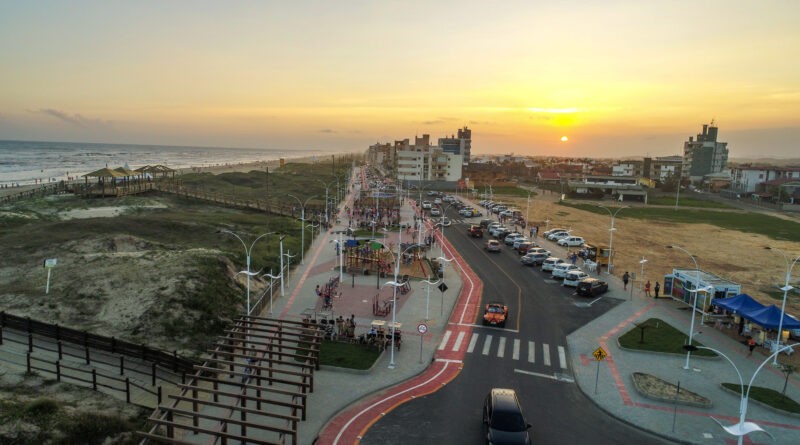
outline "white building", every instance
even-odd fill
[[[745,164],[731,168],[731,189],[739,193],[752,193],[757,191],[758,185],[778,179],[800,179],[800,166],[777,167],[775,166],[755,166],[751,164]]]

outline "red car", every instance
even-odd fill
[[[483,231],[481,227],[479,226],[473,225],[468,228],[467,233],[471,236],[475,238],[482,238],[483,236]]]
[[[483,324],[486,325],[504,327],[505,325],[508,314],[508,307],[502,303],[495,302],[486,304],[483,319]]]

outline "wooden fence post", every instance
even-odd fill
[[[126,403],[130,403],[130,381],[128,377],[126,377],[125,380]]]
[[[61,341],[60,340],[58,341],[57,342],[58,356],[59,360],[62,360],[63,358],[63,345]]]
[[[85,348],[85,362],[88,366],[90,363],[90,351],[87,345]]]
[[[30,373],[31,373],[31,356],[30,352],[26,354],[27,364],[27,372]]]
[[[30,333],[28,333],[28,353],[33,352],[33,335]]]
[[[60,362],[58,359],[55,363],[56,367],[56,376],[57,382],[60,382],[61,380],[61,369]]]
[[[92,369],[92,384],[93,390],[97,391],[97,382],[96,369]]]
[[[151,376],[152,374],[151,385],[151,386],[155,386],[156,384],[156,363],[152,363],[151,370],[152,368]]]
[[[120,370],[120,376],[124,375],[124,356],[122,355],[118,358],[120,358],[120,366],[119,364]]]

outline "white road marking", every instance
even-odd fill
[[[458,335],[455,343],[453,347],[452,346],[452,351],[458,351],[460,348],[463,340],[465,336],[465,332],[461,331]]]
[[[514,372],[533,376],[545,378],[558,381],[570,383],[574,383],[574,379],[568,376],[564,375],[551,375],[539,373],[518,369],[514,369]]]
[[[535,363],[535,344],[533,341],[529,341],[528,344],[528,362],[533,363]]]
[[[562,369],[566,369],[567,367],[566,363],[565,350],[563,346],[558,346],[559,364]]]
[[[520,339],[514,339],[512,357],[513,360],[519,360]]]
[[[447,330],[438,348],[438,350],[443,350],[448,342],[451,335],[451,331],[449,330]]]
[[[479,334],[477,333],[473,333],[469,344],[467,352],[472,353],[477,342],[477,341]]]
[[[483,346],[482,353],[484,355],[488,355],[491,345],[492,341],[492,337],[491,335],[487,335]]]
[[[542,344],[543,348],[543,362],[545,366],[551,366],[549,345],[545,343]]]
[[[501,337],[499,340],[497,355],[498,358],[503,358],[504,356],[505,345],[506,341],[506,337]]]

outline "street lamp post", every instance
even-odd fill
[[[700,288],[699,289],[700,280],[699,267],[697,262],[695,256],[685,249],[679,246],[673,245],[669,245],[667,248],[680,250],[685,253],[691,258],[695,265],[696,281],[694,288],[695,297],[693,301],[691,319],[688,340],[688,345],[692,345],[694,330],[695,316],[697,301],[699,296]],[[687,370],[690,369],[689,364],[691,351],[688,347],[687,352],[686,361],[683,369]],[[707,289],[707,287],[703,289]]]
[[[424,280],[421,282],[427,284],[426,289],[427,287],[426,300],[426,315],[425,319],[426,321],[430,319],[429,314],[430,289],[431,286],[439,284],[442,280],[443,279],[437,279],[436,281]]]
[[[270,307],[269,312],[271,316],[273,313],[273,287],[274,280],[280,278],[282,279],[282,275],[283,271],[281,271],[281,274],[277,276],[273,275],[272,274],[272,269],[270,269],[270,273],[269,274],[265,274],[263,275],[270,278]]]
[[[280,238],[280,248],[279,252],[280,258],[280,268],[281,290],[281,297],[284,297],[284,290],[285,286],[284,281],[284,277],[283,256],[284,258],[283,249],[283,241],[286,236],[287,235],[282,235]]]
[[[744,436],[755,431],[761,431],[769,435],[770,434],[754,423],[745,421],[748,404],[749,394],[753,383],[758,373],[771,359],[776,358],[779,353],[787,351],[799,345],[800,343],[788,345],[776,350],[762,362],[753,374],[747,386],[746,393],[742,376],[738,368],[730,358],[722,352],[716,349],[704,346],[684,345],[684,349],[688,352],[699,349],[704,349],[709,350],[718,354],[724,358],[734,367],[740,382],[740,392],[739,423],[726,427],[721,424],[718,420],[712,417],[725,431],[738,437],[737,440],[738,445],[742,445]]]
[[[788,292],[795,288],[790,285],[791,274],[794,266],[800,259],[800,255],[790,262],[790,257],[781,249],[770,247],[765,248],[769,250],[775,250],[779,252],[783,255],[787,268],[785,276],[785,281],[784,285],[781,289],[783,292],[783,296],[781,310],[781,319],[780,317],[776,342],[772,350],[777,350],[780,346],[782,338],[782,330],[783,320],[785,312],[785,308]],[[778,366],[777,355],[776,354],[773,365]]]
[[[607,269],[607,273],[610,274],[612,273],[613,265],[613,258],[614,254],[613,245],[613,235],[615,218],[618,212],[629,207],[624,206],[617,208],[617,210],[612,213],[610,208],[600,205],[597,207],[603,208],[608,211],[611,217],[610,235],[609,250],[609,260]]]
[[[220,233],[226,233],[231,235],[237,238],[242,244],[245,250],[246,256],[246,271],[242,271],[239,273],[245,273],[247,277],[247,314],[249,317],[251,308],[250,305],[250,276],[259,274],[256,272],[254,273],[250,271],[251,259],[251,253],[255,243],[261,238],[272,234],[272,232],[262,234],[253,240],[249,248],[247,246],[241,237],[235,233],[231,231],[225,229],[221,229],[217,231]]]
[[[528,191],[527,203],[526,208],[525,228],[526,232],[528,230],[529,222],[529,213],[531,197],[531,193],[532,192]]]
[[[640,290],[641,292],[643,285],[644,287],[644,277],[645,265],[648,260],[643,256],[641,260],[639,262],[641,265],[640,286]]]
[[[443,300],[444,296],[444,292],[442,290],[441,295],[441,299],[440,314],[443,318],[443,308],[444,304]],[[454,258],[448,259],[443,256],[441,256],[436,259],[443,261],[447,263],[452,262]],[[444,264],[442,264],[442,272],[441,281],[444,282],[445,275],[445,271]]]
[[[305,218],[305,207],[309,200],[310,200],[316,196],[309,197],[303,202],[297,197],[292,194],[286,194],[289,196],[297,200],[301,207],[301,264],[304,264],[304,253],[305,247],[304,240]]]
[[[332,185],[334,181],[330,181],[329,183],[325,183],[325,182],[319,179],[316,180],[319,182],[324,185],[325,191],[325,220],[326,224],[330,224],[329,221],[329,189],[330,185]]]
[[[283,256],[285,256],[287,260],[286,271],[286,279],[290,281],[290,275],[289,271],[290,271],[291,258],[296,258],[296,253],[295,255],[291,255],[289,250],[287,248],[287,253],[283,254]]]

